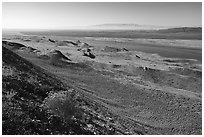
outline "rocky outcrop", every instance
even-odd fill
[[[18,43],[6,41],[2,41],[2,44],[5,45],[10,49],[14,50],[18,50],[22,48],[26,48],[26,46]]]
[[[87,48],[84,48],[80,50],[83,52],[83,56],[86,56],[92,59],[96,58],[94,57],[96,56],[92,53],[91,49]]]
[[[55,43],[55,40],[53,40],[49,38],[48,40],[53,43]]]
[[[65,55],[60,52],[62,51],[56,50],[52,50],[52,51],[48,53],[48,55],[50,58],[50,63],[56,65],[62,63],[66,63],[64,62],[72,61],[70,59],[65,56]]]
[[[136,58],[140,58],[140,56],[136,55],[135,56]]]

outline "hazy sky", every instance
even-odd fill
[[[55,3],[21,3],[23,2],[16,3],[2,3],[2,18],[3,28],[26,28],[37,29],[56,29],[65,28],[71,26],[82,26],[114,23],[150,25],[171,26],[202,26],[202,3],[152,3],[140,3],[136,2],[132,3],[72,3],[61,3],[63,2]]]

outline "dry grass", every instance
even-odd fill
[[[53,114],[54,112],[54,114],[64,118],[65,119],[70,122],[73,118],[81,115],[82,114],[82,110],[80,109],[78,105],[79,105],[76,100],[76,95],[73,93],[69,91],[60,91],[56,93],[50,93],[48,97],[44,100],[44,106],[50,109]]]

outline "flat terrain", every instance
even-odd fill
[[[193,39],[200,40],[202,39],[202,28],[196,27],[198,28],[191,28],[185,27],[183,28],[173,28],[169,29],[153,30],[109,30],[58,30],[36,31],[26,31],[22,32],[25,34],[32,35],[40,35],[59,36],[63,36],[82,37],[100,37],[119,38],[136,38],[155,39],[184,39],[190,40],[188,39],[195,40]]]
[[[91,113],[84,112],[83,119],[89,119],[82,122],[86,124],[83,127],[88,127],[88,130],[72,131],[72,133],[79,134],[202,134],[202,68],[201,59],[202,55],[201,50],[202,48],[199,40],[165,40],[161,39],[153,40],[117,38],[110,39],[85,37],[51,36],[15,35],[3,35],[4,46],[16,54],[25,59],[35,66],[40,68],[51,76],[56,77],[62,83],[63,87],[75,90],[84,101],[80,102],[89,102],[82,106]],[[145,53],[137,50],[135,46],[145,49],[155,50],[155,54]],[[48,109],[52,110],[52,106],[49,105],[50,99],[48,95],[40,99],[48,105]],[[169,56],[159,56],[161,52],[170,52]],[[106,120],[95,120],[96,116],[101,117],[106,117]],[[61,89],[54,92],[61,95]],[[54,111],[58,117],[64,117]],[[101,126],[95,126],[93,121]],[[94,127],[92,132],[90,127]],[[156,44],[159,48],[155,49]],[[113,121],[107,120],[113,118]],[[154,48],[149,48],[154,45]],[[3,78],[3,83],[6,81]],[[89,105],[93,103],[94,101],[94,105]]]

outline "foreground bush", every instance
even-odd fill
[[[52,93],[52,91],[47,98],[46,98],[44,102],[44,106],[48,109],[53,113],[58,116],[62,117],[67,121],[71,122],[74,117],[77,117],[82,115],[82,111],[79,107],[79,105],[77,101],[76,100],[77,97],[75,93],[72,92],[74,91],[60,91],[56,93]]]

